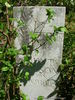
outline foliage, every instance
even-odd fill
[[[36,99],[39,100],[43,100],[45,98],[42,96],[40,96]]]
[[[75,86],[75,53],[74,55],[75,49],[75,41],[74,43],[75,38],[75,34],[74,29],[75,29],[75,24],[73,18],[74,20],[74,15],[72,12],[68,14],[66,18],[67,18],[66,21],[67,19],[66,24],[66,26],[68,30],[67,34],[66,32],[65,34],[64,45],[63,60],[63,61],[59,68],[60,68],[60,76],[57,81],[57,87],[59,88],[58,95],[59,97],[59,95],[63,97],[66,97],[66,100],[72,100],[73,97],[75,93],[75,88],[74,90]],[[72,25],[73,23],[74,25]]]
[[[68,32],[64,27],[60,27],[58,28],[54,27],[54,33],[51,37],[50,35],[46,33],[46,36],[45,36],[48,43],[52,44],[53,40],[54,42],[56,38],[56,34],[60,31],[62,31],[66,32],[65,35],[64,44],[63,61],[62,65],[60,65],[60,76],[57,81],[56,84],[58,88],[58,96],[65,97],[66,97],[66,100],[71,100],[74,94],[75,94],[75,89],[74,91],[75,85],[75,67],[75,41],[74,43],[75,37],[75,31],[74,33],[75,25],[74,17],[75,15],[73,13],[75,10],[75,0],[38,0],[9,0],[9,3],[8,0],[0,0],[0,99],[3,100],[7,100],[8,97],[8,100],[20,100],[20,97],[22,100],[29,100],[29,98],[27,99],[27,95],[25,95],[22,93],[20,93],[20,88],[19,90],[20,82],[20,81],[22,77],[22,73],[21,69],[19,73],[16,71],[20,70],[18,68],[18,66],[32,66],[32,63],[30,62],[31,56],[31,54],[33,50],[33,45],[28,45],[24,44],[21,51],[16,50],[16,49],[14,46],[14,40],[17,36],[18,33],[17,33],[15,28],[13,27],[12,22],[13,20],[17,20],[17,19],[12,18],[12,7],[16,5],[20,6],[21,5],[36,5],[61,6],[66,6],[68,15],[66,17],[66,26],[68,30]],[[24,56],[24,60],[17,64],[16,61],[16,56],[20,54],[23,54]],[[54,13],[51,9],[47,9],[48,20],[50,23],[51,18],[53,17]],[[36,41],[38,37],[38,35],[39,34],[30,32],[30,36],[32,40],[31,42]],[[24,79],[27,81],[29,78],[30,73],[27,71],[28,72],[24,73]],[[25,24],[20,20],[18,20],[18,26],[19,27],[23,26]],[[40,96],[39,95],[38,100],[43,100],[42,96]],[[38,50],[36,47],[36,51],[38,52]]]
[[[21,92],[20,94],[22,98],[22,100],[30,100],[29,97]]]
[[[70,11],[74,12],[75,10],[75,0],[19,0],[19,3],[18,0],[14,1],[16,0],[10,0],[12,1],[14,5],[16,5],[21,6],[19,5],[28,6],[33,6],[37,5],[42,6],[65,6],[66,8],[67,13],[71,12]]]
[[[11,4],[10,4],[6,1],[7,2],[1,1],[1,5],[2,7],[0,9],[3,11],[0,14],[1,14],[0,31],[0,39],[1,37],[0,44],[0,79],[1,77],[0,86],[0,90],[1,88],[0,93],[1,93],[0,95],[0,99],[7,100],[7,99],[10,100],[21,100],[19,99],[26,100],[30,100],[25,97],[27,96],[22,93],[20,93],[20,82],[23,78],[27,81],[29,79],[30,73],[27,71],[26,71],[23,76],[22,70],[24,69],[18,69],[21,67],[31,67],[32,65],[31,60],[30,62],[31,58],[31,54],[33,50],[33,42],[34,44],[37,39],[38,39],[41,34],[41,32],[39,36],[37,33],[34,33],[30,32],[29,34],[31,39],[31,43],[27,44],[23,44],[21,50],[17,50],[14,46],[14,40],[18,35],[16,34],[18,34],[15,27],[12,25],[12,21],[16,20],[18,24],[18,27],[16,28],[19,28],[25,25],[24,24],[21,20],[19,20],[12,18],[11,13],[10,15],[11,10],[10,7],[11,9]],[[53,12],[50,8],[49,10],[47,9],[48,20],[51,20],[53,16]],[[24,56],[23,60],[18,62],[17,63],[16,58],[19,54]],[[4,6],[4,11],[2,10],[3,8]],[[49,40],[52,38],[47,39]],[[40,99],[42,100],[41,96]],[[38,50],[36,49],[35,49],[36,51]]]
[[[38,38],[38,34],[36,33],[33,34],[31,31],[29,34],[33,41],[34,40]]]
[[[50,9],[46,9],[48,17],[48,21],[50,24],[50,21],[53,17],[55,13],[54,12],[53,10],[49,8]]]

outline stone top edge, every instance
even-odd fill
[[[39,7],[50,8],[61,8],[66,9],[66,7],[64,6],[15,6],[12,8],[17,8],[28,7]]]

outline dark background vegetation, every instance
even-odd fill
[[[60,71],[60,75],[57,81],[56,80],[57,89],[56,87],[57,95],[60,97],[65,97],[66,99],[67,100],[72,100],[73,96],[74,98],[75,90],[75,0],[1,0],[0,1],[0,27],[2,27],[1,25],[2,25],[1,23],[5,24],[4,25],[5,28],[6,26],[6,12],[5,8],[4,3],[7,1],[12,5],[11,11],[9,12],[9,16],[12,16],[12,10],[13,6],[31,6],[29,5],[34,6],[38,5],[43,6],[65,6],[66,8],[66,21],[65,19],[66,23],[65,26],[67,27],[68,31],[68,32],[64,34],[64,44],[63,55],[63,59],[62,63],[59,67],[58,71]],[[0,37],[0,41],[3,38],[4,39],[3,37]]]

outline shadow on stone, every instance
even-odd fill
[[[60,67],[58,67],[57,72],[59,72],[60,74],[57,79],[56,81],[55,79],[55,83],[56,87],[52,93],[50,93],[47,97],[47,99],[49,99],[54,96],[56,95],[56,99],[55,97],[54,100],[66,100],[61,97],[60,98],[58,94],[59,92],[59,88],[58,90],[59,85],[58,82],[61,74],[60,70]]]
[[[31,67],[25,66],[26,67],[22,66],[18,69],[21,70],[22,70],[22,77],[21,81],[25,86],[26,84],[31,78],[34,74],[36,72],[40,70],[44,65],[46,61],[46,59],[42,60],[44,61],[39,61],[35,60]],[[27,80],[24,78],[25,74],[25,72],[29,72],[29,79]]]
[[[48,95],[47,98],[48,99],[49,99],[53,96],[56,95],[56,98],[53,100],[72,100],[73,96],[72,92],[74,91],[71,89],[72,85],[72,80],[68,81],[68,79],[65,75],[65,77],[63,77],[63,72],[65,72],[66,71],[67,73],[67,69],[65,67],[65,69],[61,71],[60,66],[59,67],[57,71],[57,72],[61,73],[60,74],[55,82],[56,86],[56,87],[53,92]]]

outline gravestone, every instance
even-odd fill
[[[42,67],[41,64],[36,64],[35,70],[36,70],[35,72],[34,72],[30,79],[25,85],[25,87],[23,83],[22,82],[20,88],[23,92],[23,93],[27,94],[30,98],[30,100],[37,100],[37,97],[40,96],[44,96],[44,100],[54,100],[55,96],[52,97],[48,99],[47,98],[48,95],[53,92],[56,86],[55,85],[55,81],[57,78],[59,74],[57,71],[58,68],[62,61],[62,57],[63,45],[64,33],[60,31],[56,37],[56,41],[51,44],[53,45],[46,43],[40,47],[40,45],[38,44],[43,44],[45,40],[44,37],[45,34],[48,33],[53,33],[54,29],[53,27],[55,26],[59,27],[60,26],[64,26],[65,22],[65,7],[60,7],[38,6],[26,6],[24,7],[14,7],[13,12],[14,19],[15,18],[20,19],[26,24],[25,26],[18,29],[19,35],[15,40],[15,45],[17,49],[21,49],[22,42],[23,43],[29,43],[30,39],[29,35],[27,34],[30,32],[35,32],[39,34],[41,32],[42,34],[39,39],[39,43],[36,43],[34,45],[34,49],[37,48],[38,48],[39,52],[37,55],[35,51],[32,52],[32,57],[31,61],[34,62],[35,62],[36,59],[36,63],[42,62]],[[50,8],[54,10],[55,14],[53,18],[50,23],[48,23],[47,18],[48,17],[46,11],[47,8]],[[14,24],[15,28],[17,26],[17,22],[15,20]],[[40,70],[38,67],[41,66],[40,68]],[[36,69],[39,69],[37,70]]]

